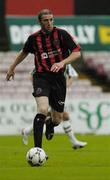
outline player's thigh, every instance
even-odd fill
[[[48,81],[45,76],[41,75],[43,74],[39,75],[37,73],[37,75],[33,77],[33,96],[36,97],[40,97],[47,96],[48,98],[50,90],[50,86]]]
[[[35,98],[37,105],[37,112],[40,113],[47,115],[48,111],[49,105],[48,97],[46,96],[42,96],[40,97],[35,97]]]
[[[51,106],[55,111],[63,113],[62,112],[64,111],[64,107],[66,94],[66,82],[64,77],[62,76],[58,78],[57,79],[52,86],[52,88],[51,92],[49,96],[49,102]]]

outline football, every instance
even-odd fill
[[[43,149],[38,147],[34,147],[29,150],[28,151],[26,155],[26,159],[28,163],[32,166],[41,166],[45,163],[48,158],[48,157]]]

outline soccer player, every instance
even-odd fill
[[[36,72],[33,77],[33,86],[34,92],[33,94],[35,98],[37,105],[37,113],[35,117],[33,122],[34,140],[34,147],[42,147],[42,139],[44,123],[46,122],[46,138],[51,139],[53,135],[55,126],[59,125],[62,120],[63,116],[64,107],[66,94],[66,80],[64,76],[64,71],[67,64],[69,64],[81,56],[80,47],[74,40],[67,31],[61,29],[54,26],[54,20],[53,13],[48,9],[44,9],[39,12],[38,16],[38,20],[40,24],[41,29],[35,33],[29,36],[27,40],[24,45],[23,49],[19,52],[15,60],[9,68],[7,72],[6,79],[8,82],[12,78],[14,78],[15,70],[18,64],[22,62],[28,55],[30,53],[34,54],[34,59]],[[52,118],[48,121],[46,121],[46,117],[48,112],[49,105],[51,106]],[[28,62],[31,63],[33,62]]]
[[[77,139],[73,133],[72,127],[70,122],[69,119],[70,121],[69,112],[68,114],[65,110],[63,113],[63,123],[62,121],[64,131],[68,136],[72,144],[72,147],[75,149],[82,148],[86,146],[87,142],[83,142],[78,140]],[[71,64],[67,65],[65,72],[66,80],[66,85],[68,89],[72,84],[75,77],[76,78],[78,75],[74,68],[73,68]],[[31,126],[28,126],[22,129],[22,138],[23,144],[27,145],[28,143],[28,137],[31,133],[33,130],[33,125],[29,125]],[[33,75],[35,72],[35,68],[30,74],[30,79],[33,83]],[[50,117],[51,119],[51,114],[50,110],[47,117],[47,121]]]

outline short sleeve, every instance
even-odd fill
[[[77,44],[73,38],[67,31],[63,30],[62,29],[62,33],[64,44],[65,46],[66,44],[66,46],[71,52],[74,51],[75,52],[80,51],[81,48],[79,44]]]
[[[34,40],[32,36],[29,36],[27,40],[24,45],[23,50],[24,52],[33,53],[34,53],[34,48],[33,50],[34,45],[34,43],[33,45]]]

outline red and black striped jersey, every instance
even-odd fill
[[[51,68],[51,67],[54,63],[59,62],[68,57],[71,52],[73,52],[80,51],[80,47],[74,40],[68,32],[62,29],[54,27],[52,31],[53,32],[47,33],[42,30],[42,29],[35,33],[29,36],[29,37],[24,45],[23,50],[25,52],[31,53],[34,54],[35,58],[35,67],[37,72],[49,72]]]

